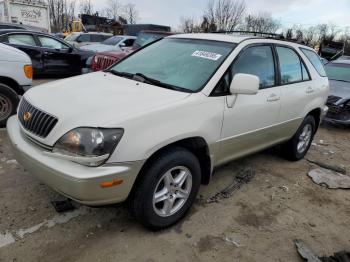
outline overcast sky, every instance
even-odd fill
[[[262,0],[246,0],[248,11],[252,13],[266,12],[270,13],[273,17],[280,20],[284,26],[288,26],[299,23],[306,26],[322,23],[332,22],[342,28],[350,26],[350,0]],[[139,11],[140,23],[154,23],[158,24],[169,25],[176,29],[180,23],[181,16],[189,16],[200,17],[207,4],[207,0],[119,0],[124,4],[130,2],[135,4],[138,11]],[[107,5],[108,0],[93,0],[96,9],[101,10]]]

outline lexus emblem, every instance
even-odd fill
[[[23,120],[26,122],[30,120],[31,118],[31,113],[29,112],[25,112],[23,115]]]

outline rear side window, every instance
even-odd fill
[[[320,76],[325,77],[326,75],[326,73],[322,62],[320,58],[314,51],[303,48],[300,48],[301,50],[305,55],[314,67],[319,74]]]
[[[299,57],[295,51],[289,48],[283,47],[278,47],[276,48],[279,60],[281,76],[281,84],[287,84],[304,81],[303,80],[303,72],[302,63]]]
[[[270,46],[257,46],[253,47],[250,47],[244,50],[239,56],[232,66],[232,78],[235,74],[240,73],[250,74],[258,76],[260,80],[260,89],[271,87],[275,85],[275,72],[273,55],[272,50]]]
[[[8,42],[11,44],[26,46],[36,46],[36,44],[33,36],[32,35],[24,34],[13,34],[8,36]]]
[[[81,42],[90,42],[90,35],[86,34],[83,34],[79,36],[77,40],[79,40]]]

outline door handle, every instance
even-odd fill
[[[280,97],[277,95],[273,93],[272,94],[271,93],[267,99],[267,102],[274,102],[280,100]]]
[[[44,51],[43,54],[46,55],[50,55],[54,53],[48,51]]]
[[[309,94],[314,92],[314,89],[310,86],[306,89],[306,93]]]

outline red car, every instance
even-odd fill
[[[98,71],[103,70],[109,67],[118,61],[127,56],[138,49],[152,42],[164,37],[169,36],[174,34],[169,32],[155,31],[141,31],[138,35],[138,37],[131,48],[127,48],[122,51],[110,52],[101,52],[96,54],[93,59],[91,67],[92,71]]]

